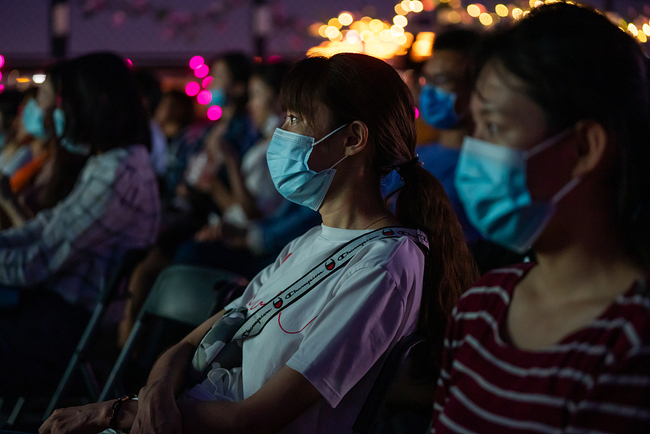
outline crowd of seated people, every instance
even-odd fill
[[[387,62],[355,52],[309,57],[293,63],[256,64],[242,53],[224,53],[210,64],[212,101],[224,110],[218,122],[196,122],[192,100],[179,90],[163,93],[149,74],[131,72],[117,55],[96,53],[56,65],[36,93],[0,93],[0,209],[9,228],[0,232],[0,395],[24,395],[29,388],[47,392],[58,379],[84,327],[102,281],[124,251],[136,246],[151,248],[130,277],[117,341],[123,344],[158,275],[173,263],[193,264],[233,272],[249,281],[242,294],[158,357],[141,389],[119,399],[56,410],[40,427],[39,433],[177,433],[228,432],[349,433],[389,352],[404,337],[416,332],[423,337],[387,399],[391,417],[378,426],[376,433],[423,432],[650,432],[650,292],[645,281],[650,265],[650,172],[650,63],[634,39],[591,7],[558,2],[537,7],[512,26],[483,34],[461,28],[440,32],[414,86]],[[414,107],[437,132],[435,143],[419,142]],[[148,148],[155,134],[166,144],[163,160]],[[14,176],[23,169],[35,194],[25,194]],[[63,167],[75,167],[63,181],[56,178]]]

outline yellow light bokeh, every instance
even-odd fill
[[[325,32],[326,36],[327,37],[332,40],[336,39],[340,34],[339,29],[333,26],[328,26]]]
[[[344,12],[339,15],[338,20],[343,26],[348,26],[353,22],[353,18],[351,14],[347,12]]]
[[[627,25],[627,30],[635,36],[637,36],[639,32],[638,31],[637,27],[632,23],[631,23]]]
[[[371,30],[376,33],[377,33],[381,32],[384,28],[384,26],[383,22],[377,19],[373,19],[369,24],[370,30]]]
[[[467,6],[467,11],[470,16],[475,17],[479,17],[479,16],[481,13],[481,11],[478,5],[474,4],[471,4]]]
[[[359,33],[355,30],[349,30],[345,36],[345,37],[348,43],[352,44],[356,44],[356,43],[361,41],[361,37]]]
[[[645,43],[646,43],[648,39],[645,33],[643,32],[639,32],[637,36],[637,38],[640,42]]]
[[[332,27],[335,27],[337,30],[342,28],[342,25],[338,18],[333,18],[329,20],[328,25]]]
[[[326,38],[327,36],[326,31],[328,27],[328,26],[324,24],[325,25],[321,25],[318,30],[318,33],[321,37]]]
[[[375,37],[375,33],[370,30],[365,30],[361,32],[360,37],[361,35],[361,40],[365,42],[371,42]]]
[[[544,5],[544,1],[540,0],[537,0],[536,2],[535,0],[534,7],[539,7],[543,5]]]
[[[498,16],[502,17],[506,17],[510,14],[509,13],[508,7],[502,4],[499,4],[495,6],[495,11]]]
[[[490,14],[486,13],[481,13],[479,17],[479,21],[485,26],[491,25],[493,23],[493,19]]]
[[[538,0],[529,0],[529,7],[531,8],[535,7],[535,2]]]
[[[381,40],[386,42],[391,41],[392,41],[393,37],[393,35],[391,31],[387,29],[385,29],[380,32],[380,36]]]
[[[402,8],[404,10],[408,12],[412,11],[411,10],[410,5],[411,2],[408,0],[403,0],[400,4],[400,5]]]
[[[397,26],[401,27],[405,27],[408,23],[408,22],[407,18],[401,15],[396,15],[393,19],[393,23]]]
[[[647,24],[644,24],[642,28],[644,33],[648,36],[650,36],[650,25],[646,23]]]
[[[422,12],[424,10],[424,6],[421,1],[411,1],[410,3],[410,7],[413,12],[418,13]]]
[[[406,11],[402,8],[401,3],[398,3],[395,7],[394,9],[396,14],[401,15],[405,15],[409,12],[407,11]]]
[[[407,42],[407,37],[403,34],[401,35],[395,36],[393,39],[396,44],[401,45],[405,45]]]
[[[516,20],[518,20],[522,18],[524,14],[523,10],[519,8],[514,8],[512,11],[512,17]]]
[[[448,12],[447,16],[447,20],[451,23],[456,24],[460,23],[462,18],[460,14],[456,11],[452,10],[453,11]]]
[[[390,28],[390,31],[393,36],[397,36],[405,34],[404,33],[404,28],[399,26],[398,26],[395,25]]]

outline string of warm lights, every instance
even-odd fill
[[[435,36],[434,32],[418,32],[416,36],[406,30],[411,16],[425,11],[433,14],[433,18],[441,25],[460,24],[471,26],[481,25],[487,27],[495,25],[505,20],[519,20],[528,14],[530,9],[545,4],[557,2],[559,0],[524,0],[519,4],[496,4],[492,12],[482,3],[473,3],[463,8],[460,0],[432,0],[414,1],[404,0],[394,6],[396,14],[393,18],[393,24],[365,15],[356,21],[352,12],[344,11],[326,23],[320,22],[313,23],[309,28],[309,32],[312,36],[326,39],[322,43],[308,50],[307,55],[319,54],[328,56],[338,52],[358,52],[385,59],[407,54],[410,48],[410,56],[415,61],[421,61],[430,56]],[[628,32],[642,43],[646,43],[650,34],[650,6],[645,6],[643,14],[631,13],[635,18],[628,22],[615,13],[608,12],[607,16],[622,29]]]

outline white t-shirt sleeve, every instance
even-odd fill
[[[342,276],[336,293],[313,322],[295,354],[288,360],[287,365],[307,378],[323,396],[331,407],[336,407],[346,393],[364,376],[395,341],[411,330],[404,330],[405,318],[416,318],[419,304],[419,293],[422,280],[420,275],[423,265],[423,256],[415,244],[409,242],[401,245],[387,266],[369,266],[363,263],[351,268]],[[414,297],[413,291],[418,291],[418,296]]]

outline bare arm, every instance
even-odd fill
[[[319,399],[323,398],[315,387],[300,373],[286,366],[279,371],[261,388],[253,395],[241,402],[215,401],[180,403],[179,407],[183,422],[183,432],[188,433],[237,433],[241,432],[260,433],[271,433],[276,432],[296,418]]]
[[[141,389],[138,401],[126,401],[119,410],[117,422],[119,427],[123,429],[133,428],[132,433],[156,433],[165,434],[182,433],[180,414],[175,402],[176,396],[182,390],[186,370],[196,349],[205,333],[224,315],[222,310],[194,330],[178,344],[166,351],[158,360],[152,369],[146,386]],[[95,434],[109,427],[109,418],[114,400],[104,402],[56,410],[39,429],[39,433],[44,434],[88,433]]]

